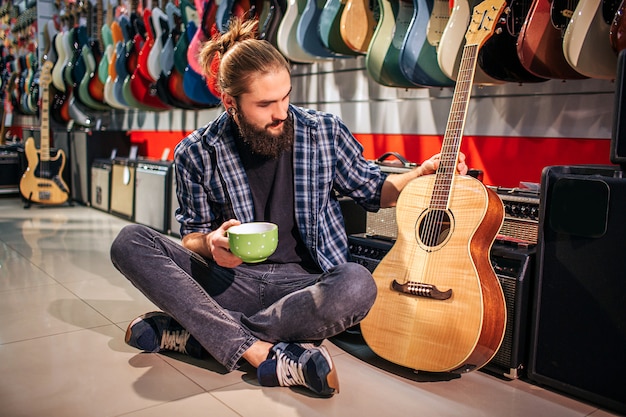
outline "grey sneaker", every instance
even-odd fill
[[[189,355],[198,358],[202,358],[204,350],[197,340],[175,320],[163,312],[150,312],[135,319],[131,322],[127,329],[125,337],[125,342],[129,345],[138,349],[149,352],[172,351]]]
[[[304,386],[319,395],[330,396],[339,392],[339,383],[337,373],[330,355],[324,346],[317,346],[283,342],[275,345],[272,349],[273,356],[261,363],[257,370],[257,375],[259,382],[262,386]]]

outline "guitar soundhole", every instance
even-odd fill
[[[449,213],[445,210],[436,209],[427,211],[418,221],[418,226],[416,231],[418,241],[429,250],[434,250],[444,244],[451,235],[452,223]]]

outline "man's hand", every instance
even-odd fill
[[[423,175],[435,173],[439,166],[440,162],[440,153],[434,155],[430,158],[426,160],[420,165],[421,170],[421,175]],[[467,173],[468,169],[467,165],[465,163],[466,156],[460,151],[457,165],[457,169],[458,173],[464,175]]]
[[[223,267],[232,268],[242,264],[242,260],[230,252],[230,246],[226,231],[231,227],[242,223],[237,220],[232,219],[225,222],[217,229],[206,236],[206,241],[213,258],[214,262]]]
[[[222,267],[232,268],[242,264],[242,260],[230,252],[230,246],[226,232],[230,227],[241,224],[238,220],[231,219],[225,222],[217,229],[207,234],[198,232],[188,234],[181,240],[184,247],[212,260]]]

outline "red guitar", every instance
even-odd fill
[[[563,51],[563,45],[562,30],[553,24],[551,17],[552,0],[534,0],[530,11],[518,36],[517,51],[521,64],[530,72],[539,77],[558,79],[579,79],[588,78],[574,70],[566,60]]]

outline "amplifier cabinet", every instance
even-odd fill
[[[541,186],[542,200],[539,243],[537,249],[537,277],[535,296],[536,309],[533,315],[528,375],[531,380],[617,411],[626,414],[626,180],[618,166],[551,166],[543,169]]]
[[[518,378],[527,365],[528,343],[530,332],[530,317],[532,306],[532,287],[534,274],[535,252],[534,248],[517,247],[506,244],[495,244],[490,253],[490,258],[504,292],[507,311],[507,321],[503,342],[493,358],[483,369],[499,374],[511,379]],[[394,241],[371,237],[366,234],[348,235],[350,253],[353,261],[366,267],[372,273],[380,262],[393,246]]]
[[[538,238],[539,211],[540,201],[539,192],[527,189],[494,187],[490,188],[496,192],[502,200],[505,210],[505,219],[497,237],[497,241],[507,241],[528,246],[536,246]]]
[[[499,374],[511,379],[519,378],[527,366],[532,304],[532,287],[534,279],[535,261],[535,248],[517,247],[505,244],[494,244],[490,253],[490,260],[502,287],[505,298],[507,313],[507,319],[505,333],[502,344],[490,362],[485,365],[483,369]]]
[[[371,237],[366,234],[354,234],[348,236],[349,249],[351,255],[352,261],[360,264],[366,267],[371,272],[373,272],[383,258],[393,246],[394,242],[389,240]]]
[[[11,193],[15,193],[19,192],[19,184],[21,175],[18,151],[8,150],[2,150],[0,147],[0,194]]]
[[[97,209],[108,212],[110,209],[110,193],[112,164],[111,160],[99,159],[95,159],[91,166],[91,197],[90,195],[91,206]]]
[[[135,183],[135,194],[134,221],[151,227],[161,232],[166,232],[168,228],[169,215],[170,185],[170,173],[171,163],[156,161],[145,161],[137,161]]]
[[[113,214],[131,221],[134,220],[135,184],[136,168],[136,161],[121,158],[117,158],[112,161],[111,188],[110,211]]]

